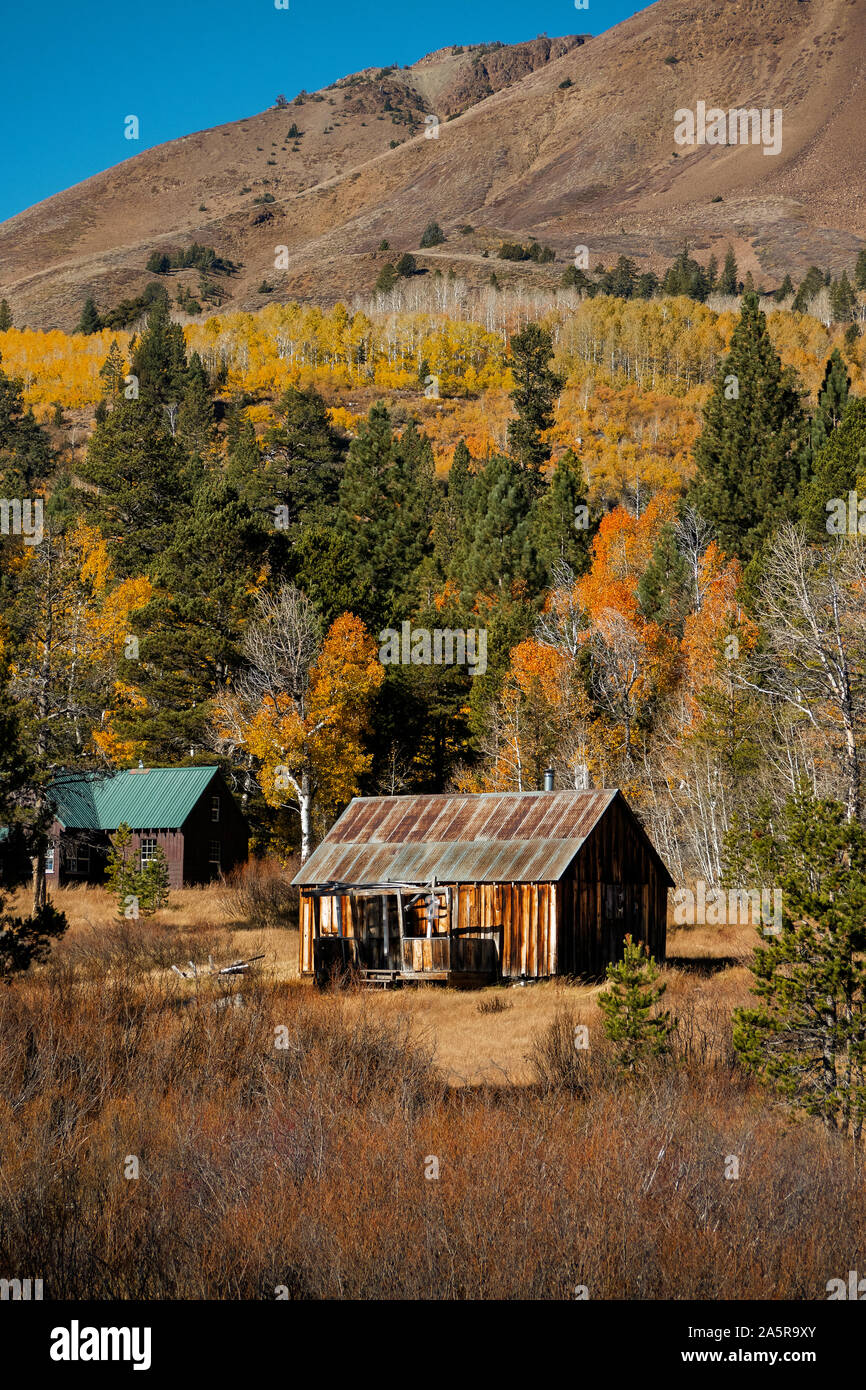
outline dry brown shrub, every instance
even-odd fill
[[[260,930],[283,926],[299,927],[299,891],[290,883],[299,864],[283,867],[272,859],[256,859],[252,858],[232,871],[220,895],[220,904],[227,919],[239,925]]]
[[[846,1142],[776,1107],[725,1055],[726,1020],[705,1002],[697,985],[675,992],[683,1040],[677,1055],[636,1079],[624,1079],[607,1057],[592,1005],[562,1006],[537,1042],[538,1085],[445,1089],[427,1038],[418,1031],[412,999],[349,996],[270,976],[182,981],[168,972],[142,971],[137,947],[106,971],[89,957],[59,961],[0,993],[0,1275],[43,1277],[48,1298],[272,1298],[282,1284],[293,1298],[569,1298],[584,1283],[593,1298],[645,1299],[823,1298],[828,1278],[844,1276],[866,1244],[866,1217],[858,1157]],[[574,1028],[585,1016],[592,1028],[590,1053],[575,1064]],[[139,1160],[139,1178],[124,1177],[129,1155]],[[739,1160],[739,1179],[725,1177],[731,1155]]]

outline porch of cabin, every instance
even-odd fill
[[[387,988],[407,983],[443,983],[453,987],[478,988],[499,980],[503,930],[495,927],[457,926],[456,903],[450,887],[416,883],[363,885],[331,883],[304,889],[301,897],[308,899],[312,915],[313,939],[313,973],[320,986],[337,973],[355,971],[364,986]],[[329,919],[323,928],[323,916]]]

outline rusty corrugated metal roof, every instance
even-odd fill
[[[429,882],[434,875],[439,883],[480,882],[555,882],[565,873],[588,835],[618,793],[609,789],[590,791],[435,795],[355,798],[293,880],[298,886],[336,881],[358,884],[416,881]]]

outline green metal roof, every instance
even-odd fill
[[[49,793],[61,825],[67,830],[86,829],[112,831],[125,822],[132,830],[180,828],[219,769],[213,766],[188,767],[135,769],[120,772],[110,777],[74,776],[56,780]]]

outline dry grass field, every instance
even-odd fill
[[[429,987],[379,995],[316,988],[296,977],[297,933],[269,925],[243,925],[223,891],[173,893],[170,909],[149,922],[117,924],[107,895],[89,890],[57,894],[73,925],[48,962],[0,992],[0,1271],[42,1278],[50,1298],[274,1298],[281,1288],[292,1298],[573,1298],[579,1285],[594,1299],[824,1298],[827,1281],[854,1267],[866,1240],[861,1168],[849,1145],[779,1106],[741,1072],[730,1051],[730,1009],[748,997],[749,929],[698,929],[671,934],[667,1002],[679,1019],[674,1053],[634,1078],[623,1073],[598,1027],[597,987],[554,983],[462,993]],[[255,976],[184,981],[169,967],[258,954],[266,956]],[[579,1021],[589,1024],[591,1048],[576,1061],[572,1032]],[[739,1180],[725,1178],[731,1154],[739,1159]]]
[[[377,996],[375,1008],[383,1020],[408,1015],[434,1049],[436,1063],[451,1086],[493,1084],[525,1085],[532,1079],[528,1057],[534,1035],[566,1007],[593,1032],[601,1023],[594,1000],[602,985],[549,981],[482,991],[445,989],[437,985],[392,991]],[[69,920],[69,930],[55,950],[55,961],[78,964],[102,961],[111,950],[122,953],[124,943],[133,935],[152,953],[154,978],[164,974],[174,964],[187,971],[190,961],[206,967],[209,955],[217,965],[265,953],[257,972],[271,984],[299,979],[299,940],[296,928],[248,923],[227,888],[187,888],[172,893],[170,906],[142,925],[118,924],[115,903],[104,889],[79,886],[56,891],[53,899]],[[697,927],[669,931],[668,965],[663,974],[667,989],[667,1006],[690,1027],[747,1002],[749,973],[745,966],[753,942],[751,927]],[[353,992],[346,999],[350,1015],[363,1007],[364,996]],[[18,910],[25,910],[26,897],[19,893]]]

